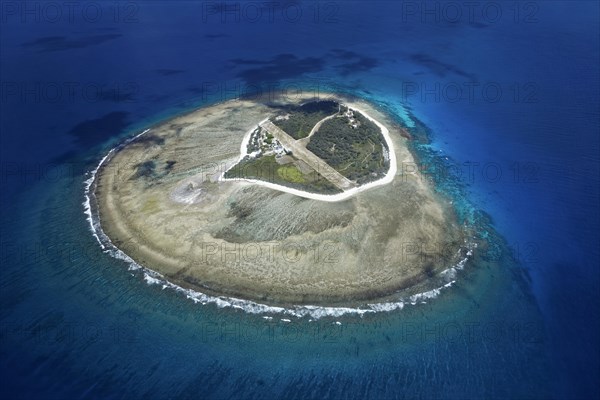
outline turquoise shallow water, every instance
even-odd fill
[[[512,396],[547,397],[546,388],[538,383],[548,378],[545,355],[547,343],[540,314],[531,296],[521,268],[515,264],[505,243],[493,230],[485,216],[461,202],[462,215],[477,227],[480,234],[489,242],[459,275],[457,283],[433,299],[395,311],[359,316],[326,317],[316,320],[278,314],[254,315],[238,310],[194,303],[178,292],[147,284],[141,273],[127,270],[129,265],[102,252],[83,215],[83,174],[51,182],[37,182],[21,196],[20,203],[27,213],[11,215],[3,226],[12,228],[16,246],[5,253],[15,269],[10,273],[10,312],[2,315],[8,321],[3,342],[12,349],[21,349],[18,360],[4,359],[6,365],[18,365],[14,375],[37,379],[42,390],[55,396],[112,396],[115,387],[122,388],[117,396],[194,397],[197,392],[209,397],[222,398],[241,393],[248,397],[266,398],[281,397],[290,398],[359,396],[365,398],[412,396],[461,398],[485,394],[494,397]],[[413,130],[416,151],[423,157],[436,157],[426,148],[427,132]],[[458,181],[453,189],[450,179],[437,185],[449,196],[464,203]],[[33,345],[37,353],[26,355]],[[21,386],[18,377],[12,384]]]

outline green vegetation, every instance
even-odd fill
[[[359,112],[350,110],[346,107],[340,109],[339,103],[332,101],[309,102],[301,106],[285,106],[286,119],[272,120],[272,122],[295,138],[306,137],[316,123],[328,116],[334,116],[324,121],[305,147],[346,177],[359,185],[382,178],[389,168],[388,149],[379,127]],[[225,178],[254,179],[317,193],[340,193],[340,190],[316,171],[292,155],[291,151],[286,150],[287,155],[283,157],[283,151],[278,142],[271,133],[258,126],[252,133],[248,142],[247,152],[253,156],[247,156],[225,174]]]
[[[277,173],[280,178],[287,181],[294,183],[304,183],[307,181],[301,171],[294,165],[281,166],[281,167],[277,169]]]
[[[307,103],[301,106],[290,106],[285,108],[281,116],[288,116],[288,119],[274,119],[270,120],[277,126],[296,139],[300,139],[306,137],[310,132],[317,122],[324,118],[337,112],[339,108],[339,103],[329,100],[324,101],[316,101]]]
[[[259,139],[261,135],[262,129],[261,127],[257,127],[253,132],[251,135],[247,145],[247,153],[252,153],[256,151],[260,150]]]
[[[315,171],[308,173],[304,173],[292,162],[282,165],[278,163],[275,155],[271,155],[254,158],[246,157],[236,165],[225,173],[225,178],[232,179],[240,178],[245,179],[256,179],[314,193],[331,194],[342,192]]]
[[[384,149],[387,154],[388,149],[379,127],[361,114],[354,110],[353,115],[355,127],[352,126],[350,118],[345,115],[341,114],[324,122],[319,129],[311,138],[307,146],[309,150],[333,167],[348,179],[353,180],[360,184],[379,179],[383,176],[389,167],[389,162],[384,156]]]
[[[272,141],[274,137],[273,136],[271,133],[267,132],[265,140],[265,143],[269,145],[272,144]]]

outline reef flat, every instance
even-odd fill
[[[318,100],[308,95],[291,98],[282,95],[263,101],[259,99],[237,99],[202,108],[159,124],[109,155],[97,173],[94,189],[97,209],[103,231],[115,245],[141,265],[158,272],[177,285],[215,295],[231,296],[273,304],[305,304],[336,305],[375,301],[421,285],[464,258],[465,231],[458,225],[451,205],[437,197],[428,180],[419,173],[414,159],[406,145],[406,132],[374,106],[360,99],[320,93]],[[274,175],[261,176],[261,182],[223,176],[244,158],[239,149],[251,150],[258,144],[257,130],[267,122],[287,121],[275,118],[286,108],[299,108],[314,100],[335,102],[347,108],[338,107],[339,117],[354,118],[350,123],[368,124],[366,115],[386,130],[386,142],[377,142],[376,137],[347,148],[347,155],[361,154],[354,168],[341,167],[346,159],[333,152],[327,142],[343,121],[339,120],[313,148],[353,184],[332,202],[300,194],[306,187],[294,190],[270,181],[270,176],[294,183],[306,183],[305,176],[315,172],[291,159],[294,153],[268,154],[266,161],[276,168]],[[310,127],[325,118],[322,113],[305,126],[298,117],[287,122],[299,142],[310,149]],[[341,188],[322,184],[323,193],[337,193]],[[399,167],[391,169],[384,161],[392,159]],[[260,144],[273,138],[263,134]]]

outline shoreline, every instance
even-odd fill
[[[400,308],[407,304],[415,304],[438,295],[440,290],[453,284],[456,270],[462,269],[471,255],[470,249],[468,255],[435,275],[440,284],[433,286],[426,285],[418,293],[408,289],[414,285],[388,291],[380,291],[374,285],[372,295],[360,301],[361,295],[352,300],[321,300],[313,302],[280,301],[270,297],[267,302],[256,301],[254,296],[241,298],[233,293],[228,294],[208,286],[203,289],[195,283],[191,288],[188,281],[180,281],[150,267],[145,266],[135,261],[140,256],[136,250],[130,257],[128,249],[115,246],[103,228],[107,222],[101,217],[95,188],[101,174],[96,175],[104,165],[109,164],[113,157],[121,157],[120,151],[144,134],[155,129],[147,129],[113,148],[102,159],[95,170],[91,171],[91,176],[86,182],[86,201],[84,208],[93,234],[105,252],[116,258],[129,262],[131,269],[142,269],[147,284],[161,284],[164,288],[169,287],[177,291],[186,293],[186,297],[203,304],[214,303],[221,307],[242,308],[251,313],[261,308],[260,313],[270,313],[274,312],[299,316],[323,314],[332,315],[351,313],[362,314],[366,312],[387,311]],[[341,193],[342,196],[349,198],[373,186],[381,186],[393,181],[395,174],[392,174],[394,163],[390,162],[390,168],[384,178],[356,188],[351,193]],[[396,161],[396,148],[393,144],[387,128],[359,107],[354,107],[380,127],[390,150],[390,160]],[[243,136],[241,148],[245,145],[254,127]],[[276,189],[286,193],[295,190],[286,187],[282,190]],[[344,198],[337,198],[329,203],[340,202]],[[420,287],[423,277],[414,282]],[[143,259],[151,256],[144,252]],[[264,186],[269,186],[267,182],[259,182]],[[160,135],[162,131],[158,130],[156,134]],[[313,195],[299,191],[305,195]]]
[[[362,109],[353,104],[339,103],[343,106],[349,106],[362,114],[368,119],[379,127],[386,143],[388,147],[390,167],[383,178],[365,184],[358,187],[349,189],[341,193],[333,195],[329,195],[314,193],[292,188],[286,186],[260,180],[244,178],[225,178],[224,175],[247,155],[247,144],[255,128],[253,128],[245,134],[240,147],[240,156],[236,162],[219,176],[218,181],[239,182],[246,182],[313,200],[329,202],[336,202],[343,201],[352,197],[361,192],[380,186],[385,185],[392,182],[397,172],[397,162],[395,153],[395,149],[389,134],[389,130],[382,124],[367,113]],[[256,125],[260,126],[270,118],[265,118]]]
[[[241,310],[249,314],[262,315],[264,319],[272,320],[274,315],[302,318],[308,317],[315,320],[328,317],[357,316],[362,318],[366,314],[403,310],[405,306],[413,306],[421,304],[427,304],[427,300],[437,298],[443,290],[451,287],[456,283],[456,279],[451,280],[444,284],[426,291],[416,293],[409,296],[387,301],[364,302],[356,306],[335,306],[304,304],[294,304],[290,306],[278,306],[230,296],[206,294],[196,289],[186,288],[172,282],[162,274],[138,263],[110,240],[103,230],[98,213],[94,213],[95,194],[93,190],[96,182],[97,173],[102,166],[117,149],[152,130],[148,128],[129,140],[112,148],[101,160],[94,170],[88,173],[92,176],[83,182],[85,187],[84,194],[86,200],[82,203],[92,234],[100,246],[103,252],[116,259],[126,262],[130,271],[141,271],[143,275],[142,279],[149,285],[162,285],[162,290],[170,289],[183,294],[195,304],[208,305],[210,304],[222,309],[227,308]],[[465,256],[459,263],[442,271],[439,275],[451,275],[455,278],[456,272],[464,269],[465,265],[471,259],[475,245],[474,243]],[[281,322],[289,322],[289,320],[279,318]]]

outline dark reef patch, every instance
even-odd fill
[[[361,55],[352,51],[340,49],[334,49],[330,52],[335,58],[348,61],[348,62],[334,66],[335,70],[343,76],[355,73],[368,71],[378,66],[379,62],[374,58]]]
[[[68,134],[75,138],[76,145],[83,147],[90,147],[102,143],[108,138],[122,132],[130,123],[128,120],[129,112],[116,111],[107,114],[99,118],[84,121],[74,126],[68,133]]]
[[[104,34],[102,35],[96,35],[75,39],[69,39],[64,36],[50,36],[44,37],[28,42],[22,43],[22,47],[31,48],[39,52],[52,52],[83,48],[100,44],[112,40],[116,39],[122,36],[121,34]]]
[[[427,68],[436,75],[440,77],[445,77],[449,74],[455,74],[474,81],[478,81],[476,74],[470,73],[465,71],[458,67],[451,64],[445,63],[441,61],[436,59],[429,55],[421,53],[415,53],[410,56],[410,60],[419,65],[423,66]]]
[[[154,71],[163,76],[168,76],[180,74],[186,71],[178,69],[176,69],[160,68],[162,69],[157,69]]]
[[[248,59],[231,59],[230,62],[237,66],[250,65],[261,66],[263,67],[245,69],[237,73],[237,76],[246,82],[246,84],[259,84],[265,82],[274,82],[287,79],[294,78],[310,73],[320,72],[324,69],[325,63],[323,59],[314,57],[310,57],[300,58],[292,54],[286,53],[278,55],[267,61]]]

